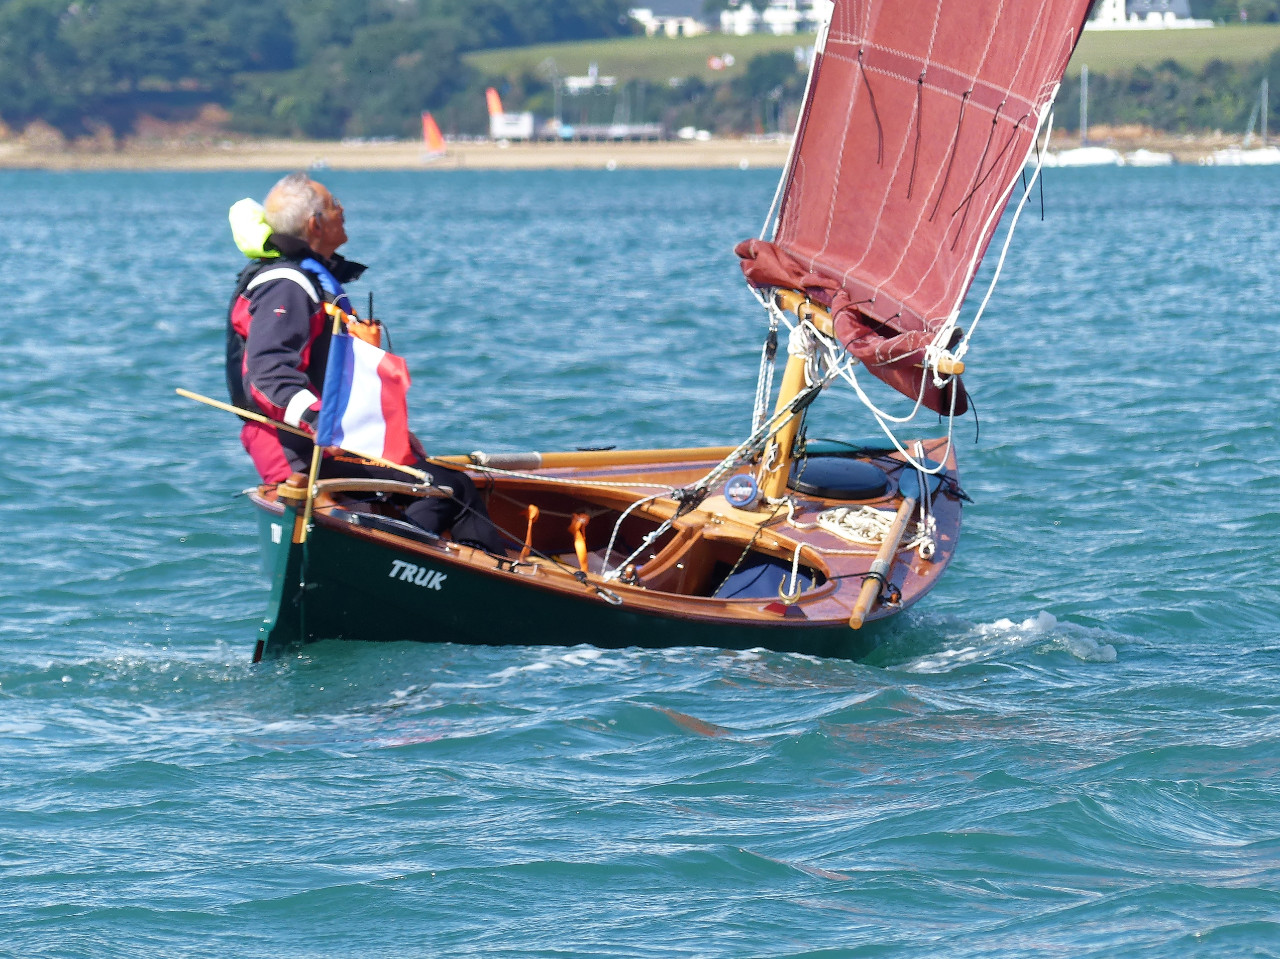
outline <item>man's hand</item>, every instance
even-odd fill
[[[316,425],[319,416],[321,404],[319,399],[306,409],[302,413],[299,417],[299,427],[307,431],[310,435],[314,436],[316,432]]]

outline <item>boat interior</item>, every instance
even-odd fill
[[[512,540],[507,558],[559,568],[569,575],[584,573],[594,578],[621,566],[619,582],[647,590],[690,597],[756,599],[777,596],[778,584],[791,574],[793,546],[770,534],[767,545],[759,541],[762,527],[712,521],[705,512],[696,511],[661,529],[675,509],[670,499],[630,509],[636,496],[621,490],[524,479],[495,482],[487,499],[491,518]],[[424,491],[410,483],[326,480],[318,482],[317,513],[361,528],[379,530],[430,547],[441,548],[448,539],[419,529],[404,520],[405,508]],[[828,571],[807,559],[796,570],[801,588],[809,590],[827,581]],[[476,561],[492,562],[480,554]]]

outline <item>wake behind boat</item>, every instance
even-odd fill
[[[737,246],[745,277],[764,309],[766,327],[750,434],[735,444],[695,449],[451,456],[433,462],[470,475],[510,548],[501,553],[425,532],[406,520],[413,502],[453,492],[426,480],[315,479],[315,473],[252,491],[273,576],[272,600],[254,658],[270,657],[315,639],[407,639],[495,644],[705,645],[858,657],[872,649],[877,625],[919,600],[935,585],[957,548],[963,498],[951,436],[954,419],[969,408],[959,374],[989,293],[963,328],[961,306],[1050,111],[1053,97],[1083,26],[1091,0],[1048,0],[1031,10],[983,0],[837,0],[820,35],[791,155],[760,237]],[[823,391],[841,381],[856,391],[881,437],[849,443],[808,438],[805,413]],[[893,415],[870,399],[868,373],[911,400],[905,415]],[[933,439],[906,441],[898,435],[925,410],[943,417],[947,429]],[[773,389],[780,340],[787,351],[780,386]]]

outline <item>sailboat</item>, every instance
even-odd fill
[[[1269,99],[1269,86],[1268,79],[1264,77],[1260,83],[1259,97],[1254,106],[1248,121],[1245,137],[1240,147],[1231,147],[1216,151],[1207,159],[1206,165],[1225,166],[1256,166],[1280,164],[1280,147],[1268,145],[1268,131],[1267,127]],[[1261,146],[1252,146],[1255,126],[1260,118],[1261,122],[1260,133]]]
[[[271,598],[253,656],[260,661],[318,639],[444,641],[481,644],[594,644],[600,646],[761,648],[856,659],[874,648],[882,625],[924,597],[937,583],[957,549],[964,500],[951,430],[969,403],[961,378],[966,353],[991,290],[962,327],[960,310],[1040,133],[1092,0],[1046,0],[1029,6],[983,0],[837,0],[819,36],[790,157],[760,235],[736,247],[747,284],[762,307],[761,360],[748,431],[728,443],[700,448],[456,454],[434,460],[471,475],[511,548],[498,553],[423,531],[405,520],[405,508],[421,497],[452,495],[427,479],[361,480],[300,477],[250,490],[272,578]],[[868,439],[820,440],[807,437],[806,413],[826,389],[839,385],[853,389],[865,405]],[[929,439],[904,439],[915,418],[945,423]],[[1016,207],[1020,214],[1036,178],[1032,176]],[[1014,233],[1008,227],[995,277]]]
[[[1058,167],[1113,166],[1123,165],[1125,161],[1122,155],[1114,149],[1099,145],[1090,145],[1088,141],[1088,86],[1089,74],[1087,65],[1083,65],[1081,69],[1080,102],[1080,130],[1081,146],[1057,152],[1049,164]]]
[[[430,112],[425,111],[421,114],[423,141],[423,161],[435,160],[445,156],[447,150],[445,141],[437,123]]]

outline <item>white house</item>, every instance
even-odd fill
[[[1213,21],[1192,19],[1188,0],[1101,0],[1094,14],[1086,24],[1086,29],[1099,30],[1206,28],[1214,26]]]
[[[751,0],[730,0],[730,7],[719,15],[722,33],[737,35],[745,35],[753,33],[771,33],[775,35],[784,35],[815,32],[820,22],[830,18],[831,0],[771,0],[763,11],[758,11]]]
[[[709,27],[702,17],[702,0],[648,0],[647,6],[630,9],[630,16],[644,27],[646,35],[674,37],[699,35],[708,32]]]

